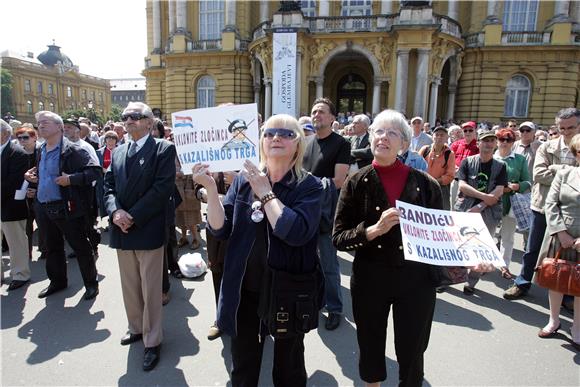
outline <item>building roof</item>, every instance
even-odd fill
[[[146,87],[146,78],[123,78],[121,79],[110,79],[111,91],[141,91],[139,90],[145,91]]]
[[[24,53],[9,49],[8,49],[1,52],[0,53],[0,57],[3,58],[13,58],[37,64],[42,64],[39,60],[35,58],[33,53],[31,52]]]
[[[59,63],[69,68],[73,68],[73,64],[69,57],[60,51],[60,47],[54,44],[48,45],[48,49],[37,56],[38,60],[43,64],[49,67],[51,67]]]

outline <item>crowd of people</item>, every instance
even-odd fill
[[[191,171],[184,171],[177,158],[170,127],[154,116],[150,106],[133,101],[124,109],[120,122],[109,122],[102,128],[83,117],[62,117],[50,111],[37,112],[35,124],[1,120],[2,166],[2,231],[10,251],[10,293],[29,283],[35,225],[40,258],[45,260],[49,285],[37,295],[42,299],[68,287],[65,240],[78,261],[87,301],[98,297],[97,264],[101,232],[109,232],[109,246],[117,251],[128,329],[120,344],[144,342],[143,370],[152,370],[160,360],[163,337],[162,306],[169,302],[169,275],[184,278],[178,264],[178,248],[197,250],[201,247],[202,203],[206,203],[206,232],[207,254],[215,292],[216,318],[207,335],[211,341],[224,333],[232,337],[232,384],[237,387],[258,385],[265,334],[274,336],[273,380],[276,386],[306,386],[304,334],[314,327],[310,314],[326,309],[325,330],[335,330],[341,323],[344,313],[337,249],[354,253],[350,292],[359,350],[359,376],[368,385],[377,386],[387,378],[385,355],[387,319],[392,308],[400,386],[421,386],[424,377],[423,356],[428,346],[437,293],[447,289],[437,283],[431,265],[404,260],[396,199],[428,208],[480,213],[489,233],[496,238],[505,264],[500,270],[502,277],[513,282],[503,295],[507,301],[527,296],[538,261],[563,249],[562,259],[578,263],[580,248],[580,111],[574,107],[560,110],[548,132],[541,131],[534,122],[477,123],[473,121],[428,124],[420,117],[407,118],[399,112],[387,109],[371,119],[369,114],[339,113],[329,98],[315,99],[310,114],[297,118],[282,114],[269,117],[260,127],[260,164],[245,162],[237,171],[213,172],[208,164],[196,164]],[[300,303],[300,322],[286,325],[292,311],[276,312],[277,321],[270,321],[279,281],[291,284],[286,291],[294,291],[299,278],[315,281],[314,306]],[[560,306],[573,310],[572,343],[580,349],[580,298],[549,290],[549,322],[537,332],[540,338],[552,337],[560,328]],[[516,229],[524,234],[525,251],[519,276],[510,271]],[[471,266],[463,290],[466,297],[477,293],[476,284],[490,265]],[[99,219],[108,218],[108,226],[98,229]]]

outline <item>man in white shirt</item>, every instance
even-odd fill
[[[432,138],[427,133],[423,132],[423,122],[422,118],[417,116],[411,120],[411,125],[413,130],[413,134],[409,148],[413,151],[417,152],[420,149],[424,146],[432,144],[433,142]]]

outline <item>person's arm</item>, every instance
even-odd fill
[[[560,206],[560,197],[563,181],[566,174],[560,172],[556,174],[545,201],[545,209],[547,224],[547,228],[550,235],[555,236],[557,235],[560,242],[563,248],[573,247],[574,239],[568,232],[568,228],[564,221]]]
[[[533,169],[533,179],[534,183],[538,183],[544,185],[550,186],[554,178],[556,171],[551,168],[553,156],[549,154],[547,150],[551,142],[546,142],[539,147],[535,158]]]
[[[206,164],[201,164],[197,163],[192,168],[192,178],[195,184],[201,186],[199,190],[203,190],[202,195],[204,196],[207,203],[207,217],[208,223],[213,232],[220,230],[224,227],[225,219],[225,211],[223,203],[219,196],[216,182],[209,170],[209,166]],[[229,201],[232,205],[236,201],[232,194],[225,197],[230,196]],[[234,190],[229,190],[228,193],[232,191]]]
[[[348,174],[349,169],[349,165],[347,164],[336,164],[335,167],[335,171],[333,181],[337,189],[340,189],[344,183],[345,180]]]
[[[448,185],[454,180],[456,167],[455,166],[455,156],[453,152],[449,150],[449,156],[445,170],[444,174],[439,178],[436,180],[442,185]]]
[[[334,173],[333,181],[337,189],[340,189],[344,183],[349,171],[350,165],[350,143],[346,140],[343,137],[340,142],[339,149],[337,155]]]

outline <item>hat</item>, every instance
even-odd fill
[[[461,128],[470,127],[475,129],[477,126],[477,124],[473,121],[469,121],[464,123],[461,125]]]
[[[68,124],[73,125],[80,129],[80,125],[78,120],[74,118],[68,118],[63,120],[63,124]]]
[[[303,125],[302,124],[302,129],[306,131],[316,132],[315,131],[315,130],[312,124],[308,123],[307,123]]]
[[[411,124],[416,120],[420,120],[422,123],[423,121],[422,117],[418,116],[414,117],[413,117],[410,122],[411,122]]]
[[[437,132],[438,131],[443,131],[447,133],[448,133],[448,131],[445,127],[441,126],[436,126],[432,131],[433,134]]]
[[[480,141],[486,138],[491,137],[497,138],[497,136],[493,130],[490,130],[486,131],[482,131],[478,136],[478,140]]]
[[[519,129],[521,129],[523,127],[527,127],[533,130],[536,130],[536,127],[534,123],[529,121],[528,121],[521,123],[518,128]]]

